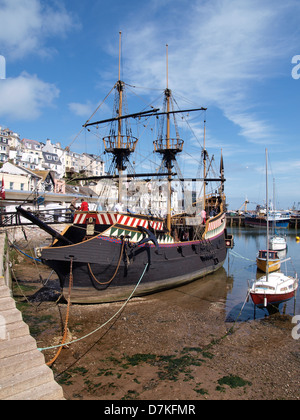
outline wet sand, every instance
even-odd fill
[[[97,329],[93,334],[64,348],[52,367],[56,379],[63,387],[65,398],[71,400],[179,400],[183,401],[208,399],[221,400],[251,400],[300,399],[300,341],[292,338],[291,332],[293,327],[290,316],[274,315],[263,319],[244,322],[227,322],[225,310],[226,294],[231,286],[224,274],[225,270],[219,270],[218,275],[210,276],[186,286],[141,298],[133,298],[113,320],[102,326],[119,311],[123,304],[119,302],[99,305],[71,305],[68,323],[69,332],[68,341],[79,339]],[[54,303],[59,295],[58,280],[53,274],[45,287],[40,284],[40,276],[45,280],[50,275],[50,270],[18,255],[13,271],[19,286],[14,281],[14,291],[24,317],[40,349],[60,343],[67,310],[66,303]],[[43,351],[47,362],[55,356],[57,349]]]

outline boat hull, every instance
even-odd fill
[[[292,292],[282,294],[278,294],[274,295],[261,293],[250,293],[250,295],[252,299],[254,304],[259,307],[265,307],[269,305],[279,304],[283,302],[287,301],[293,298],[295,294],[295,291],[290,291]]]
[[[266,259],[262,259],[258,258],[256,260],[257,264],[257,268],[261,271],[266,273],[267,272],[271,273],[280,269],[281,264],[280,260],[269,260],[268,262],[268,266]]]
[[[57,273],[65,296],[67,298],[70,275],[72,276],[72,283],[71,301],[75,303],[99,303],[123,300],[128,298],[139,281],[141,282],[133,296],[141,296],[185,284],[215,271],[223,265],[226,257],[225,233],[224,229],[220,234],[208,240],[207,239],[169,244],[160,244],[158,249],[148,242],[136,248],[132,254],[133,245],[118,238],[107,237],[100,235],[74,245],[67,246],[47,247],[42,249],[42,261]]]
[[[298,280],[297,276],[295,277],[287,276],[280,272],[274,273],[262,277],[256,281],[254,281],[252,286],[249,292],[254,304],[260,307],[266,307],[269,305],[275,305],[289,300],[294,297],[296,292],[298,288]]]
[[[245,217],[244,222],[245,226],[252,227],[261,227],[266,228],[267,226],[267,222],[265,218],[253,217]],[[286,220],[278,220],[272,221],[274,220],[269,220],[269,227],[284,228],[288,228],[290,220],[288,219],[284,219]]]
[[[285,250],[287,246],[286,241],[284,238],[272,238],[269,242],[269,248],[270,250],[281,251]]]

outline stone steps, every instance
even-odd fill
[[[44,355],[37,348],[36,342],[30,334],[27,324],[23,321],[21,312],[16,307],[14,299],[10,295],[10,289],[5,285],[3,277],[0,276],[0,400],[64,400],[62,387],[55,382],[52,370],[46,365]]]
[[[62,400],[62,389],[60,385],[58,385],[55,381],[51,381],[44,384],[42,384],[35,388],[34,393],[34,399],[32,396],[32,390],[30,389],[26,391],[24,391],[11,397],[6,398],[6,400],[33,400],[31,399],[38,400]]]

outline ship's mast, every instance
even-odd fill
[[[113,166],[117,169],[119,177],[118,192],[118,201],[122,203],[123,176],[123,172],[126,168],[130,154],[134,152],[138,139],[132,136],[128,131],[124,134],[122,131],[122,123],[123,119],[127,119],[128,116],[123,116],[123,99],[124,83],[121,79],[121,30],[119,33],[119,59],[118,80],[115,86],[118,95],[117,104],[118,104],[117,117],[112,119],[111,122],[117,121],[117,133],[111,131],[110,135],[103,138],[105,151],[113,155]]]
[[[147,111],[131,114],[127,114],[123,115],[123,102],[125,102],[124,88],[125,84],[121,79],[121,32],[119,32],[119,61],[118,80],[114,87],[116,90],[113,118],[93,122],[87,121],[82,127],[93,126],[110,122],[112,123],[109,135],[103,138],[105,152],[113,155],[112,163],[109,170],[109,174],[108,178],[119,178],[118,195],[118,201],[122,203],[122,180],[124,180],[123,172],[128,164],[130,154],[134,152],[138,139],[132,136],[130,127],[125,123],[126,133],[122,133],[124,128],[123,120],[127,121],[131,118],[136,118],[165,115],[167,119],[166,136],[160,133],[158,140],[153,142],[155,151],[162,155],[162,162],[167,170],[165,174],[168,178],[167,222],[168,231],[171,232],[171,183],[173,174],[173,163],[176,162],[176,154],[182,151],[184,142],[180,139],[175,123],[176,134],[176,138],[171,138],[170,127],[170,117],[172,113],[175,119],[175,113],[198,111],[206,111],[203,107],[195,109],[177,110],[171,109],[172,95],[168,85],[168,45],[166,45],[167,50],[166,59],[166,88],[164,92],[165,98],[164,106],[166,107],[162,113],[157,109],[153,108]],[[87,178],[77,178],[80,179],[101,179],[98,177]],[[134,174],[128,174],[129,177],[134,176]],[[114,174],[117,169],[118,175]],[[163,173],[158,174],[163,177]],[[158,176],[157,173],[152,175]]]
[[[206,150],[205,145],[206,127],[206,121],[204,121],[204,138],[203,143],[204,141],[203,150],[203,176],[204,180],[203,187],[203,208],[205,211],[206,201]]]
[[[118,76],[117,89],[119,93],[119,100],[118,117],[122,117],[123,95],[123,84],[121,80],[120,74],[121,62],[121,30],[119,33],[119,72]],[[116,169],[118,169],[119,175],[120,176],[118,186],[118,201],[122,203],[122,189],[123,185],[122,178],[123,169],[123,165],[121,165]],[[117,146],[120,151],[121,148],[121,139],[122,125],[122,121],[120,118],[118,121],[118,133]]]
[[[166,44],[166,87],[165,94],[167,102],[167,144],[167,148],[171,147],[170,146],[170,98],[171,92],[169,91],[168,84],[168,44]]]
[[[171,92],[169,91],[168,84],[168,43],[166,46],[166,79],[167,77],[166,85],[166,89],[165,93],[167,102],[167,149],[170,149],[170,98]],[[167,168],[168,170],[168,191],[167,212],[167,228],[169,232],[170,234],[171,232],[171,198],[172,190],[171,186],[172,176],[172,171],[171,164],[169,164]]]
[[[176,154],[182,151],[183,144],[183,140],[179,139],[178,135],[174,140],[170,136],[170,115],[174,112],[170,110],[171,92],[168,86],[168,45],[166,45],[166,88],[164,92],[166,103],[166,112],[167,118],[166,137],[164,140],[162,134],[158,140],[154,141],[154,146],[155,152],[161,153],[164,164],[167,170],[168,178],[168,186],[167,209],[167,229],[170,234],[171,232],[171,196],[172,188],[171,190],[172,172],[173,163],[176,159]]]

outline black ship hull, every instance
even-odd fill
[[[97,303],[126,300],[138,283],[134,296],[141,296],[185,284],[215,271],[223,265],[226,257],[225,216],[214,218],[210,225],[208,221],[206,231],[210,231],[210,237],[192,241],[184,241],[167,243],[133,242],[123,236],[119,237],[105,236],[105,232],[91,238],[72,245],[54,246],[43,248],[41,252],[42,261],[57,273],[65,296],[67,297],[70,278],[72,279],[71,301],[75,303]]]

